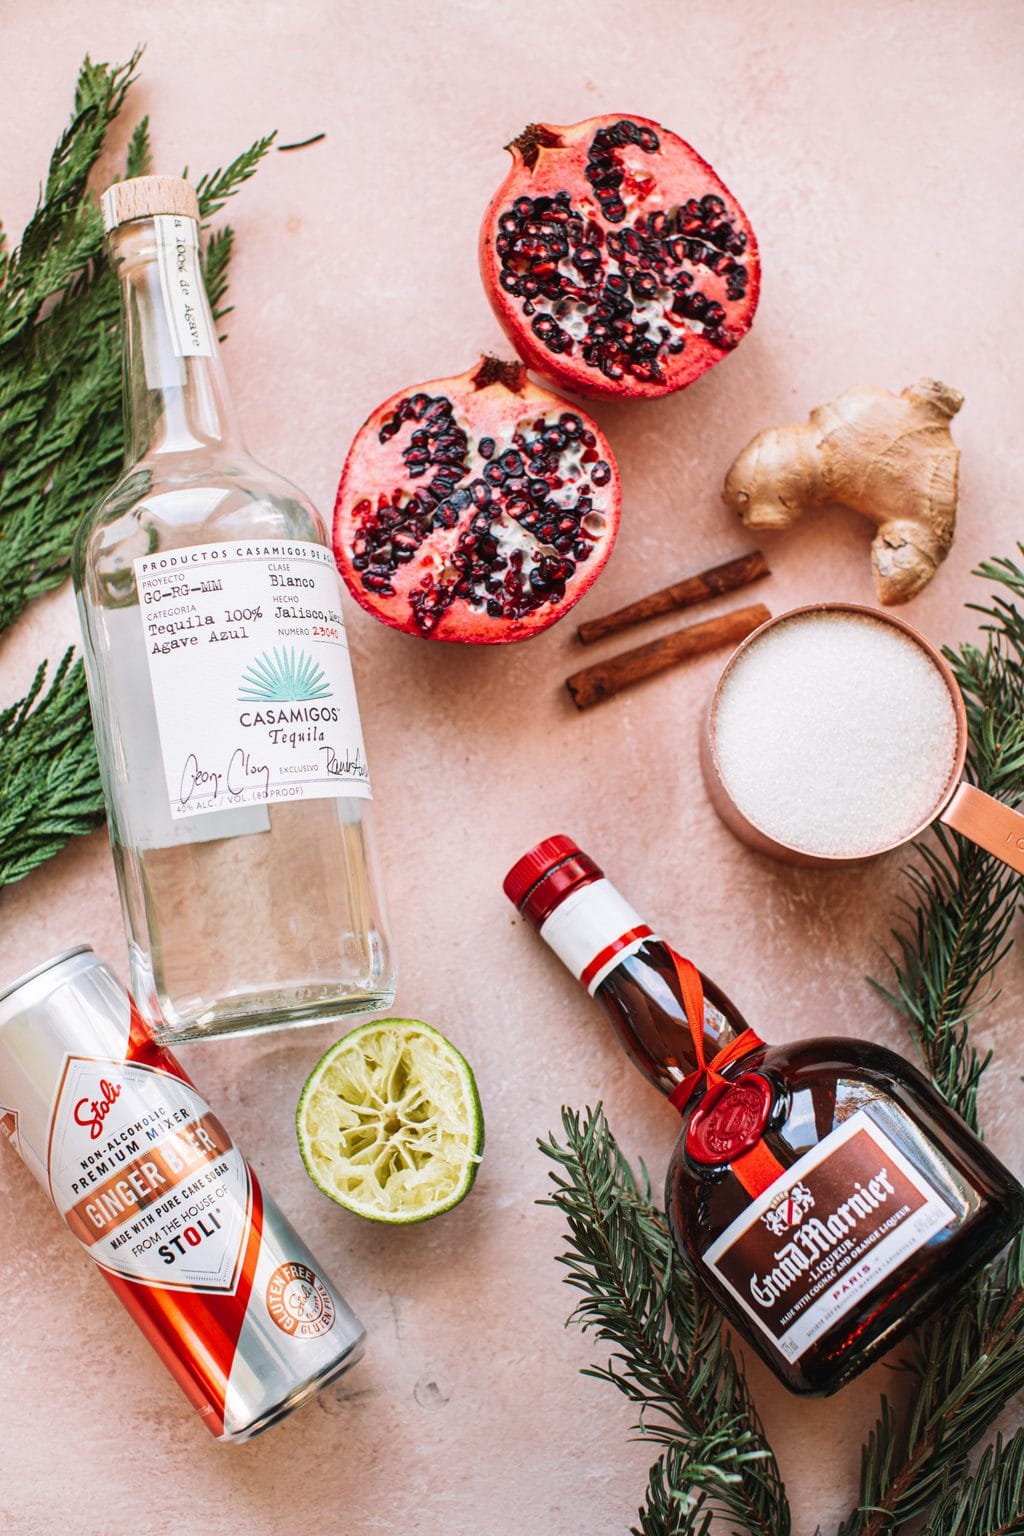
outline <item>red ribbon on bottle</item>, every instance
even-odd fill
[[[700,975],[693,963],[671,950],[698,1066],[678,1084],[668,1099],[682,1113],[699,1086],[704,1088],[703,1102],[708,1102],[712,1112],[727,1090],[735,1091],[744,1079],[729,1080],[723,1076],[723,1069],[764,1043],[749,1026],[707,1061],[704,1046],[704,993]],[[714,1157],[713,1162],[727,1163],[752,1199],[760,1194],[786,1171],[765,1143],[761,1134],[770,1109],[770,1093],[764,1093],[761,1125],[747,1126],[740,1134],[736,1156],[728,1152]],[[757,1139],[750,1144],[752,1130]],[[698,1155],[697,1161],[710,1160]]]

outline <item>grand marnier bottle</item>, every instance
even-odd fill
[[[231,1030],[319,1021],[391,1004],[394,974],[370,824],[370,787],[334,564],[324,522],[301,492],[257,463],[245,449],[230,402],[199,264],[197,196],[183,181],[151,176],[114,185],[103,197],[103,211],[123,298],[126,462],[121,478],[80,526],[72,559],[111,838],[130,950],[132,991],[158,1038],[186,1039]]]
[[[867,1366],[998,1251],[1024,1223],[1024,1191],[919,1072],[897,1055],[870,1043],[832,1036],[776,1047],[761,1041],[722,992],[651,931],[571,839],[555,836],[532,849],[511,869],[503,887],[512,901],[601,1005],[634,1065],[680,1110],[684,1124],[667,1175],[666,1207],[677,1248],[729,1318],[788,1388],[799,1393],[830,1393]]]

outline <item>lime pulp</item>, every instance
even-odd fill
[[[482,1154],[484,1132],[482,1111],[472,1071],[462,1056],[439,1031],[417,1020],[391,1018],[372,1021],[353,1030],[330,1048],[311,1073],[300,1095],[296,1119],[298,1142],[307,1171],[319,1189],[342,1206],[370,1220],[396,1225],[423,1221],[459,1204],[472,1186]]]

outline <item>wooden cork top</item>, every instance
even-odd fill
[[[128,221],[159,215],[176,215],[198,220],[199,212],[196,192],[190,183],[180,178],[164,176],[145,176],[115,183],[104,192],[100,201],[105,229],[109,231]]]

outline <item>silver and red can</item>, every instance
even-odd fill
[[[358,1360],[365,1339],[362,1326],[273,1202],[264,1194],[251,1168],[171,1053],[159,1046],[111,970],[85,944],[60,955],[0,992],[0,1126],[217,1439],[244,1442],[291,1411]]]

